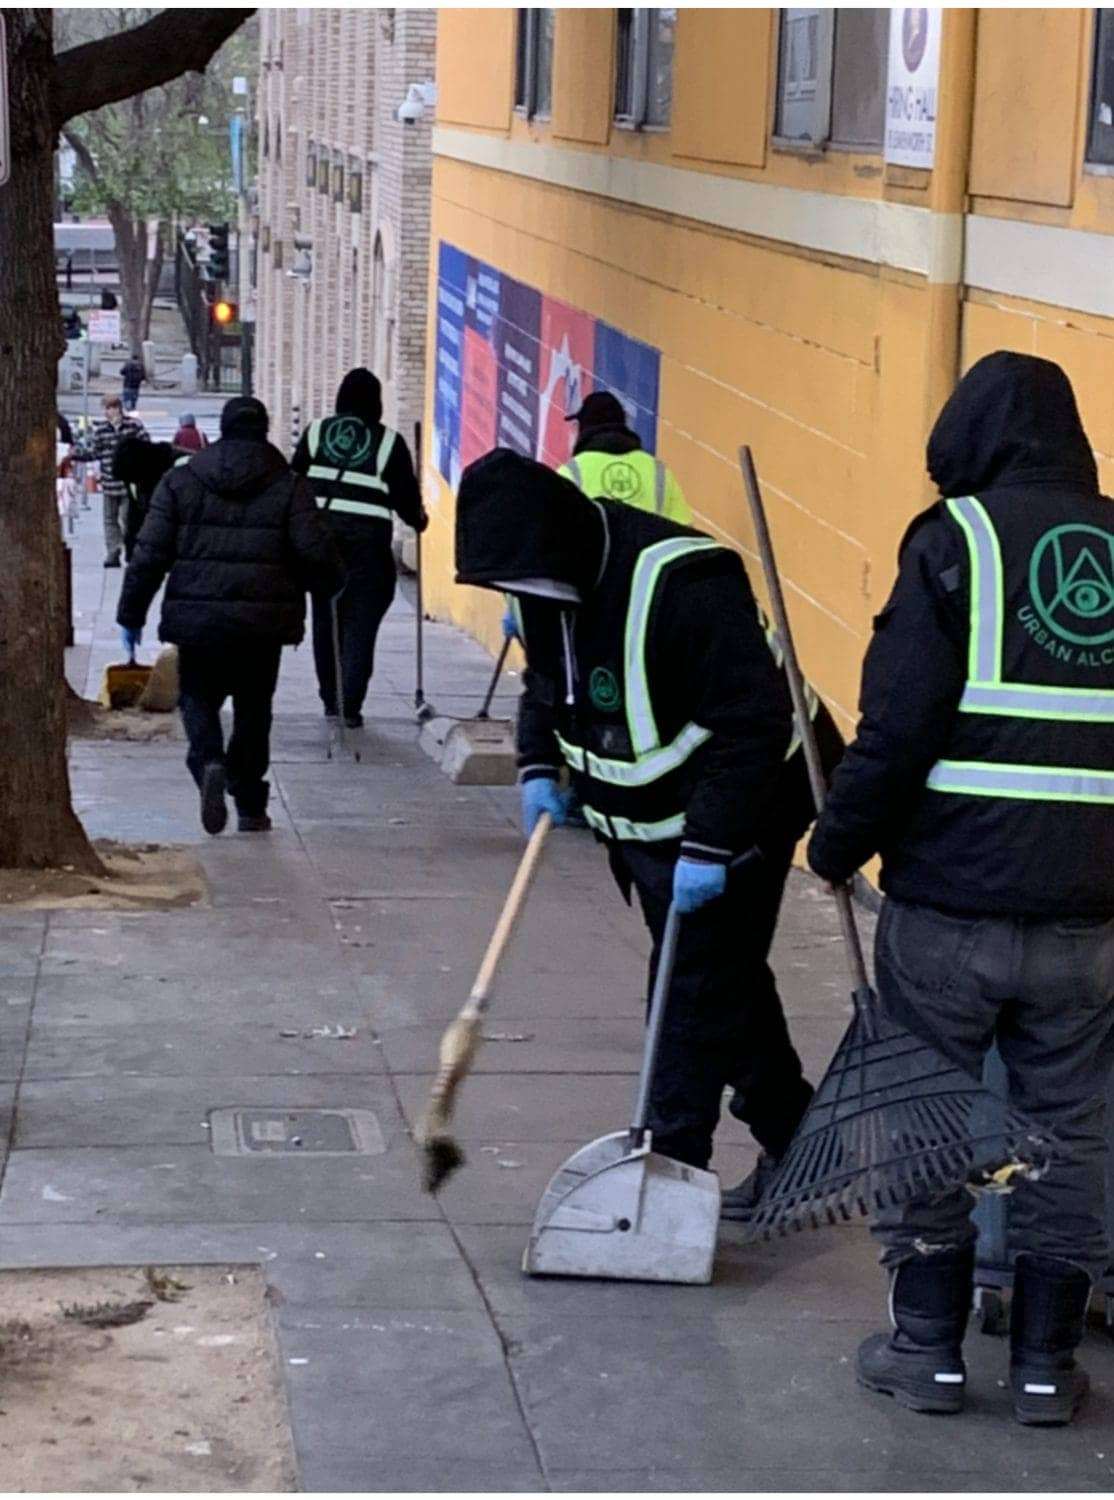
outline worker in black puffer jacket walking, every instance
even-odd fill
[[[235,801],[241,832],[264,831],[272,826],[266,812],[271,708],[283,645],[300,643],[304,633],[305,593],[312,590],[335,595],[344,584],[343,566],[317,512],[312,490],[267,440],[268,415],[261,401],[240,396],[226,403],[221,417],[221,440],[165,475],[154,494],[124,581],[117,617],[129,649],[138,642],[150,603],[167,574],[159,638],[179,645],[180,707],[189,742],[188,766],[201,792],[201,819],[207,833],[218,834],[227,822],[226,787]],[[232,696],[235,723],[226,751],[220,721],[220,707]]]

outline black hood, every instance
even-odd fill
[[[1001,486],[1024,484],[1067,484],[1097,491],[1098,479],[1093,454],[1083,429],[1071,384],[1062,369],[1055,362],[1000,350],[981,359],[966,373],[941,411],[927,444],[927,470],[944,498],[958,497]]]
[[[338,389],[335,402],[336,413],[356,416],[369,426],[375,426],[382,421],[382,402],[381,383],[371,371],[363,367],[358,367],[349,371],[344,377]]]
[[[289,469],[285,459],[278,449],[266,441],[230,437],[220,439],[191,458],[188,468],[207,487],[230,499],[251,499],[271,486]]]
[[[113,476],[148,492],[152,492],[162,477],[172,466],[180,452],[169,442],[151,442],[135,436],[127,436],[120,440],[113,457]]]
[[[591,590],[598,576],[603,553],[603,531],[597,507],[571,483],[544,465],[500,447],[468,466],[463,473],[456,502],[456,582],[494,588],[520,580],[548,579],[576,590],[582,597]]]
[[[642,446],[641,441],[637,434],[623,424],[589,429],[581,433],[574,447],[574,456],[587,451],[606,453],[612,455],[621,455],[640,450]]]

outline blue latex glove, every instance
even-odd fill
[[[561,826],[566,820],[569,792],[561,789],[555,779],[545,776],[539,776],[523,783],[520,788],[523,825],[526,835],[530,837],[542,813],[549,813],[555,826]]]
[[[502,618],[502,629],[505,638],[513,640],[518,638],[518,631],[517,622],[513,611],[508,608]]]
[[[142,640],[142,629],[130,629],[126,627],[121,627],[121,638],[125,649],[130,657],[134,657],[136,651]]]
[[[727,878],[727,867],[721,864],[707,863],[682,857],[675,864],[673,884],[673,901],[680,913],[691,914],[709,902],[722,896],[726,888]]]

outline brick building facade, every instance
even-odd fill
[[[400,124],[396,113],[410,86],[434,79],[437,12],[431,9],[288,9],[261,10],[258,209],[256,245],[256,393],[269,406],[275,442],[288,449],[295,431],[331,408],[336,388],[346,370],[361,363],[373,369],[383,382],[386,420],[410,437],[423,402],[429,239],[432,110],[414,124]]]

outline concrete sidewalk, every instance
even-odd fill
[[[856,1390],[851,1361],[857,1340],[880,1324],[884,1286],[859,1225],[749,1250],[726,1228],[710,1289],[525,1281],[518,1268],[529,1222],[548,1176],[575,1145],[627,1122],[640,1039],[645,938],[587,834],[559,833],[552,842],[487,1026],[491,1037],[463,1094],[457,1123],[470,1160],[436,1201],[421,1193],[412,1132],[424,1103],[441,1028],[463,1001],[521,849],[515,791],[452,787],[418,748],[413,713],[413,614],[400,601],[385,624],[360,764],[327,759],[308,646],[286,654],[277,704],[271,836],[203,836],[181,744],[75,743],[71,759],[77,807],[92,835],[195,845],[212,885],[212,907],[144,915],[0,913],[0,1098],[14,1119],[0,1198],[0,1263],[11,1266],[210,1261],[261,1261],[273,1288],[305,1490],[1095,1490],[1112,1487],[1114,1345],[1094,1334],[1085,1353],[1097,1387],[1084,1419],[1071,1430],[1040,1432],[1013,1424],[1004,1387],[1006,1344],[971,1332],[971,1411],[954,1421],[922,1418]],[[835,921],[815,883],[794,878],[775,956],[797,1041],[814,1076],[822,1069],[850,1013]],[[367,1155],[216,1154],[210,1110],[353,1108],[373,1112],[383,1148]],[[97,515],[82,515],[75,584],[79,645],[70,656],[74,683],[90,695],[117,649],[112,612],[121,574],[101,570]],[[440,710],[468,713],[479,703],[490,658],[458,632],[429,628],[427,693]],[[741,1126],[726,1118],[715,1164],[729,1183],[753,1160]],[[337,1024],[356,1029],[350,1041],[300,1034]]]

